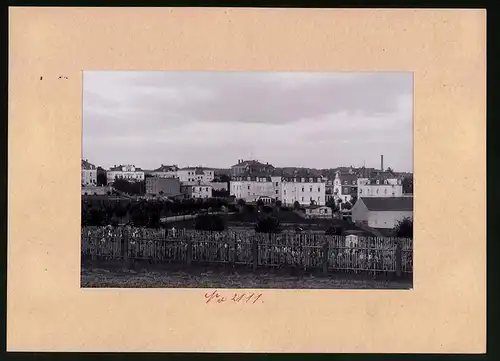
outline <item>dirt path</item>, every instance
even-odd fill
[[[99,268],[88,269],[82,268],[81,287],[144,288],[260,288],[267,289],[271,288],[288,289],[410,289],[412,285],[411,281],[398,281],[367,279],[357,279],[336,276],[326,277],[321,277],[310,275],[294,276],[280,275],[269,273],[261,273],[255,274],[247,272],[229,271],[218,271],[204,270],[189,272],[177,270],[161,271],[118,271]]]

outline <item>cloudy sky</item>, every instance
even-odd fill
[[[165,163],[186,166],[202,165],[212,167],[228,168],[240,159],[256,159],[280,167],[291,166],[317,168],[332,168],[338,166],[355,166],[380,167],[380,155],[384,153],[384,165],[399,171],[413,171],[413,77],[411,73],[361,73],[233,72],[101,71],[85,71],[83,79],[83,157],[92,163],[107,168],[116,164],[132,164],[147,169],[154,169]]]

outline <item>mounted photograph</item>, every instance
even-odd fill
[[[344,289],[413,289],[413,73],[407,72],[108,71],[83,71],[81,190],[81,287],[90,288]]]

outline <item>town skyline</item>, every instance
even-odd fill
[[[123,166],[132,165],[143,170],[152,171],[161,167],[162,166],[176,166],[181,169],[184,168],[196,168],[219,169],[231,169],[231,167],[237,164],[238,160],[237,158],[235,162],[228,166],[216,167],[204,164],[191,164],[187,165],[177,164],[174,162],[167,163],[163,162],[153,167],[144,167],[140,164],[136,164],[124,162],[120,162],[114,163],[108,166],[104,166],[98,162],[94,162],[90,159],[83,157],[82,159],[97,167],[100,167],[104,169],[109,169],[118,166]],[[368,169],[374,169],[378,170],[381,168],[380,157],[378,164],[370,165],[356,165],[352,164],[346,165],[339,165],[321,168],[304,166],[292,165],[277,165],[268,161],[258,159],[240,158],[246,161],[255,160],[264,164],[268,163],[276,168],[282,169],[287,168],[297,168],[318,169],[316,170],[325,169],[350,168],[357,169],[364,167]],[[386,163],[385,157],[384,160],[384,170],[390,168],[396,172],[407,173],[413,173],[413,170],[403,170],[397,169]]]
[[[297,167],[327,169],[345,166],[378,168],[380,154],[384,154],[386,166],[402,172],[413,172],[413,78],[410,72],[349,73],[248,72],[85,71],[83,86],[83,131],[82,158],[106,168],[121,164],[132,164],[145,169],[156,169],[162,164],[183,167],[200,165],[213,168],[228,168],[241,159],[268,162],[276,167]]]

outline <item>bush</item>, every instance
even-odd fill
[[[394,229],[395,232],[397,237],[406,238],[413,238],[413,220],[410,218],[406,217],[399,221],[398,222]]]
[[[269,206],[265,205],[267,206],[263,206],[262,210],[264,211],[262,212],[269,214],[273,212],[273,208],[270,206]]]
[[[275,217],[269,216],[265,216],[258,220],[258,221],[255,227],[255,231],[258,233],[277,233],[281,232],[279,219]]]
[[[195,221],[195,230],[214,231],[223,231],[225,228],[225,223],[223,218],[217,215],[201,215],[203,216],[198,216]]]
[[[343,235],[343,231],[342,227],[330,226],[325,232],[326,235],[334,235],[341,236]]]

